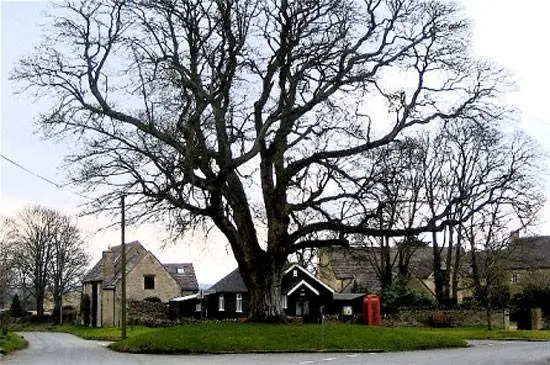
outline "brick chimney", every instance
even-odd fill
[[[114,265],[113,253],[111,250],[107,250],[102,252],[103,258],[103,280],[108,281],[112,279],[114,275],[114,270],[115,272]]]

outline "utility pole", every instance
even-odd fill
[[[121,272],[122,276],[121,289],[121,327],[122,333],[121,335],[122,339],[126,339],[127,335],[126,326],[126,266],[125,238],[125,196],[123,193],[121,196]]]

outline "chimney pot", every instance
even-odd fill
[[[114,276],[114,265],[113,252],[110,250],[105,250],[107,251],[103,251],[103,280],[106,281],[111,281]]]

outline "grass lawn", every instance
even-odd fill
[[[0,335],[0,353],[8,353],[17,350],[25,348],[27,345],[27,341],[22,337],[10,331],[6,337]]]
[[[510,340],[550,340],[550,331],[509,331],[497,330],[489,331],[482,327],[449,328],[407,327],[370,327],[361,325],[339,324],[329,324],[325,326],[323,340],[320,325],[311,324],[303,325],[298,324],[284,325],[206,322],[165,328],[151,328],[140,326],[128,326],[128,339],[120,341],[120,328],[92,328],[80,326],[27,325],[11,330],[24,331],[53,331],[71,333],[85,339],[119,341],[111,345],[114,350],[126,352],[149,353],[206,353],[280,351],[290,352],[309,351],[348,351],[359,350],[402,351],[426,349],[460,347],[466,346],[466,340],[477,339]]]
[[[399,351],[438,348],[461,347],[466,346],[464,339],[451,333],[442,333],[421,330],[417,328],[399,328],[369,327],[358,325],[326,324],[324,334],[324,341],[322,341],[321,325],[284,325],[225,323],[201,323],[160,329],[134,336],[111,345],[112,349],[125,352],[154,353],[212,353],[268,351],[283,351],[287,352],[323,350],[327,351],[364,350]]]

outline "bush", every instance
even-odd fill
[[[65,305],[61,308],[63,308],[63,314],[62,312],[63,319],[63,323],[66,324],[72,324],[76,322],[76,310],[73,306],[69,305]],[[52,316],[54,322],[58,322],[59,320],[59,308],[56,306],[53,311]]]
[[[12,302],[10,308],[10,314],[12,317],[19,318],[25,316],[26,312],[23,309],[20,302],[18,295],[17,294],[13,297]]]
[[[91,301],[89,295],[85,294],[81,295],[80,312],[82,319],[83,323],[85,326],[89,326],[91,321],[90,317],[91,311]]]
[[[9,312],[5,311],[6,312],[0,312],[0,337],[6,337],[8,333],[9,317]]]
[[[517,311],[522,309],[535,308],[541,308],[544,314],[550,314],[550,288],[544,288],[531,286],[524,289],[523,292],[517,294],[512,297],[511,304],[513,311]]]
[[[389,288],[382,290],[381,294],[382,304],[382,309],[384,313],[394,313],[401,307],[415,307],[432,308],[434,305],[434,299],[427,294],[408,287],[406,279],[398,279],[393,282]]]

